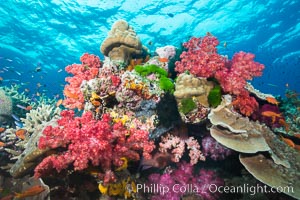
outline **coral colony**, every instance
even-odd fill
[[[285,102],[281,102],[270,94],[264,94],[255,89],[248,81],[261,74],[265,66],[254,61],[254,54],[242,52],[234,54],[231,60],[225,56],[218,54],[217,47],[219,43],[218,39],[209,33],[203,37],[192,38],[184,44],[182,53],[173,46],[159,47],[153,57],[142,43],[132,27],[125,21],[119,20],[113,26],[100,48],[101,52],[106,58],[102,61],[95,55],[84,53],[80,59],[81,64],[73,64],[66,67],[66,71],[70,74],[63,91],[64,99],[57,102],[41,97],[39,101],[33,103],[15,88],[4,87],[0,91],[0,121],[1,125],[0,138],[1,168],[10,173],[5,176],[12,182],[27,182],[38,184],[38,188],[19,187],[13,190],[23,197],[34,196],[38,198],[49,197],[93,199],[204,199],[209,200],[220,199],[224,192],[218,190],[210,191],[208,186],[219,187],[226,187],[228,183],[224,181],[222,164],[234,159],[259,181],[271,187],[293,186],[293,191],[283,190],[284,194],[300,199],[300,188],[299,119],[290,117],[290,109],[299,105],[299,100],[289,92],[290,98]],[[172,80],[170,73],[175,70],[176,74]],[[7,196],[1,192],[1,198]],[[214,165],[205,163],[219,163]]]

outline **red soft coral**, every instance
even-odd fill
[[[219,43],[216,37],[208,35],[203,38],[192,38],[187,42],[182,45],[189,50],[185,51],[180,55],[181,61],[178,61],[174,64],[176,65],[175,70],[181,73],[188,71],[193,74],[199,77],[210,77],[214,76],[215,72],[223,68],[224,68],[226,59],[217,53],[216,47]]]
[[[133,129],[128,129],[120,123],[114,124],[108,114],[104,114],[102,120],[97,120],[93,119],[92,112],[86,112],[80,117],[75,117],[73,110],[67,111],[66,110],[61,112],[61,119],[58,120],[58,127],[46,127],[43,133],[44,135],[39,139],[38,147],[42,149],[47,148],[54,149],[58,147],[64,147],[60,153],[45,158],[35,169],[35,176],[39,177],[52,170],[50,169],[55,169],[59,172],[73,164],[74,170],[81,170],[85,169],[91,164],[94,166],[100,166],[104,173],[121,165],[122,164],[121,157],[125,157],[130,160],[139,160],[142,153],[145,158],[150,158],[150,153],[154,148],[154,142],[148,140],[148,131]]]
[[[251,97],[247,91],[245,90],[237,96],[235,100],[233,102],[233,106],[243,114],[246,116],[250,116],[252,113],[258,109],[259,105],[254,97]]]
[[[64,106],[71,109],[77,108],[81,110],[83,109],[84,103],[84,98],[82,93],[80,90],[80,86],[83,80],[89,80],[95,78],[98,74],[99,68],[101,67],[101,63],[99,57],[96,56],[91,54],[86,53],[81,56],[80,60],[83,64],[74,64],[67,66],[65,70],[69,73],[73,74],[75,76],[71,77],[68,77],[64,80],[69,83],[65,86],[64,90],[64,94],[66,98],[63,103]]]

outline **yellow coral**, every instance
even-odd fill
[[[98,186],[99,191],[103,194],[107,194],[108,192],[108,186],[104,186],[100,183]]]
[[[97,100],[99,100],[101,97],[100,96],[95,93],[97,92],[92,92],[92,95],[90,99],[91,102]]]
[[[116,171],[120,171],[126,169],[127,169],[128,165],[128,161],[126,157],[122,157],[119,159],[123,161],[123,163],[120,167],[116,169]]]
[[[125,179],[124,178],[121,182],[115,183],[111,183],[107,186],[104,186],[101,184],[98,185],[99,190],[102,194],[106,194],[110,196],[122,196],[126,199],[133,197],[135,195],[133,194],[137,192],[136,185],[136,183],[129,177]]]

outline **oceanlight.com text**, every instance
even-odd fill
[[[195,193],[193,194],[209,192],[210,193],[242,193],[247,193],[251,195],[254,195],[260,193],[293,193],[295,189],[291,186],[269,187],[265,185],[262,185],[264,186],[258,184],[253,186],[254,185],[245,184],[237,186],[219,186],[215,184],[206,184],[202,187],[198,187],[198,185],[190,184],[183,185],[179,184],[174,184],[172,187],[160,184],[137,184],[137,192],[147,193],[152,194],[159,194],[164,195],[168,193],[168,192],[183,193],[187,194],[188,193]]]
[[[238,186],[219,186],[214,184],[211,184],[207,185],[209,192],[214,193],[218,192],[221,193],[247,193],[251,195],[254,195],[260,193],[294,193],[294,188],[291,186],[283,186],[273,187],[269,187],[265,185],[262,186],[262,185],[257,184],[253,186],[254,185],[245,184]]]

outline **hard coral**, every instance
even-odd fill
[[[125,157],[129,160],[134,160],[136,161],[140,159],[141,153],[146,159],[151,157],[150,154],[154,147],[153,142],[148,140],[148,132],[143,130],[133,129],[128,129],[121,124],[123,123],[113,123],[111,118],[106,114],[104,114],[102,120],[94,120],[91,112],[87,112],[82,115],[82,117],[75,117],[73,110],[67,111],[66,110],[61,112],[61,119],[58,120],[58,126],[55,127],[49,126],[43,131],[44,136],[40,138],[38,145],[40,149],[50,148],[55,149],[62,146],[65,150],[57,154],[46,157],[35,169],[35,176],[38,177],[45,175],[54,168],[59,172],[73,164],[74,170],[82,170],[87,168],[91,164],[94,166],[100,166],[104,173],[106,172],[122,165],[121,157]]]
[[[106,56],[107,56],[113,61],[117,64],[123,65],[127,65],[131,59],[133,57],[137,57],[142,56],[144,50],[143,48],[140,40],[131,26],[129,26],[127,22],[123,20],[119,20],[113,24],[112,28],[108,35],[108,36],[102,44],[100,48],[100,51]]]
[[[64,80],[69,83],[65,86],[64,90],[64,94],[66,98],[63,102],[63,105],[68,108],[72,109],[77,108],[81,110],[84,106],[84,97],[80,89],[81,84],[85,80],[90,80],[94,78],[98,75],[98,71],[101,66],[100,58],[96,56],[91,54],[85,53],[79,60],[83,63],[81,64],[73,64],[66,67],[66,71],[74,75],[73,77],[68,77]]]

